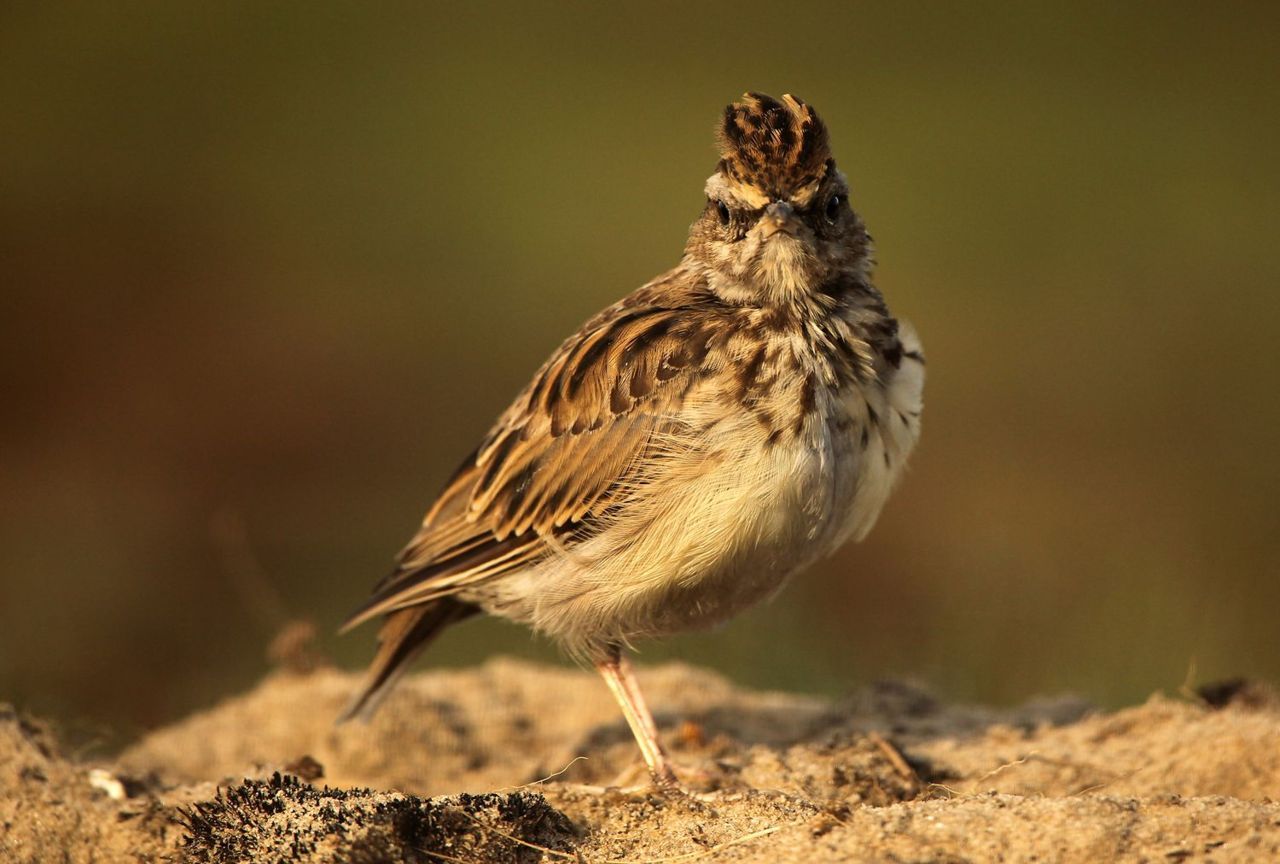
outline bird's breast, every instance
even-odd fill
[[[602,522],[599,532],[528,571],[506,577],[482,605],[556,637],[570,652],[588,655],[599,646],[716,625],[776,592],[791,575],[829,553],[846,540],[863,536],[874,522],[918,433],[918,418],[907,413],[918,403],[919,383],[849,382],[805,393],[803,379],[789,394],[785,385],[775,389],[773,404],[760,401],[753,411],[726,405],[727,382],[710,380],[689,393],[682,407],[682,432],[665,431],[661,451],[633,473],[628,494]],[[783,418],[779,423],[762,422],[762,418]]]

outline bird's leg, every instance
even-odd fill
[[[656,725],[640,691],[630,666],[619,647],[613,646],[605,657],[596,662],[596,666],[621,708],[640,749],[655,784],[664,788],[675,788],[679,785],[666,753],[659,740]]]

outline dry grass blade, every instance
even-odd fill
[[[920,778],[917,773],[910,765],[900,751],[886,739],[876,731],[873,730],[867,733],[867,738],[879,749],[902,778],[910,782],[919,782]]]
[[[526,789],[546,783],[559,777],[566,773],[573,765],[580,761],[588,761],[588,757],[580,755],[575,757],[559,770],[539,779],[527,783],[495,790],[497,793],[504,793],[517,791]]]
[[[470,861],[444,853],[424,848],[417,849],[422,853],[444,861],[452,862],[452,864],[480,864],[480,862]]]

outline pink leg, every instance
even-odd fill
[[[620,649],[614,648],[606,657],[596,662],[596,666],[621,708],[641,751],[655,784],[665,788],[671,788],[679,785],[658,737],[657,727],[640,691],[629,663],[622,654]]]

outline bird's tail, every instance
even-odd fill
[[[417,654],[448,626],[470,617],[479,611],[477,607],[452,597],[446,597],[434,601],[396,611],[387,615],[378,635],[380,645],[361,688],[338,717],[337,722],[342,723],[357,717],[367,721]]]

